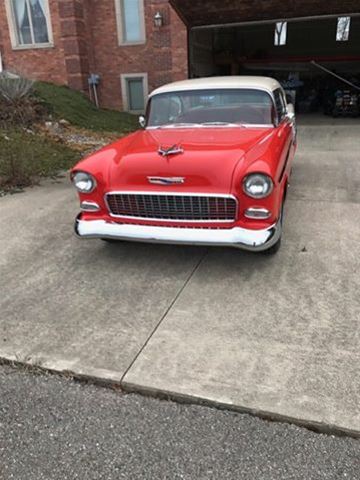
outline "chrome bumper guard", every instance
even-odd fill
[[[107,222],[104,220],[81,220],[81,213],[76,220],[75,227],[75,231],[78,236],[82,238],[99,238],[141,242],[174,244],[234,247],[250,251],[262,251],[266,250],[275,244],[281,236],[281,220],[266,229],[256,230],[252,230],[236,227],[229,229],[208,229],[147,226]]]

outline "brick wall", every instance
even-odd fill
[[[60,84],[67,84],[67,74],[65,64],[62,36],[59,19],[59,4],[58,0],[49,0],[49,4],[51,11],[51,21],[54,43],[54,47],[44,48],[18,49],[14,50],[11,45],[9,29],[4,0],[0,1],[0,30],[1,34],[0,45],[3,60],[4,68],[16,71],[35,79],[45,80]]]
[[[188,74],[187,55],[187,31],[185,26],[170,6],[167,0],[145,0],[145,20],[146,40],[145,44],[129,46],[118,46],[118,40],[114,0],[103,0],[99,2],[94,2],[89,7],[90,17],[98,19],[92,25],[92,43],[94,62],[92,66],[95,72],[101,75],[101,81],[99,89],[99,94],[102,105],[109,107],[122,108],[122,100],[120,80],[120,74],[148,73],[149,91],[159,86],[174,80],[187,78]],[[164,25],[160,28],[154,28],[153,17],[157,11],[161,12],[164,18]]]
[[[90,71],[90,56],[91,46],[90,42],[91,28],[91,18],[85,3],[81,0],[61,0],[59,3],[59,19],[67,78],[67,84],[72,88],[86,91],[87,87],[87,81]]]
[[[182,80],[188,77],[188,36],[187,29],[183,22],[173,8],[171,8],[170,18],[171,24],[171,34],[172,56],[172,81]]]

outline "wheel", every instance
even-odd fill
[[[268,255],[272,255],[276,254],[279,250],[281,246],[281,236],[278,241],[271,247],[263,252],[263,254]]]
[[[280,235],[280,237],[276,243],[271,247],[268,249],[263,251],[262,253],[266,255],[272,255],[276,254],[279,250],[281,246],[281,241],[282,237]],[[280,223],[282,227],[283,222],[284,210],[284,200],[281,207],[280,219]]]
[[[101,238],[101,241],[112,244],[115,244],[120,242],[123,240],[118,240],[110,238]]]

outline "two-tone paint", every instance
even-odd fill
[[[91,174],[96,180],[96,188],[90,193],[80,193],[80,204],[92,203],[87,211],[82,211],[77,218],[75,228],[78,235],[85,238],[111,238],[138,241],[235,246],[249,250],[264,250],[274,245],[281,235],[281,214],[287,191],[296,144],[295,120],[291,111],[278,124],[259,126],[212,126],[162,129],[146,128],[135,132],[98,151],[77,164],[72,172],[83,171]],[[197,222],[185,222],[115,217],[110,214],[105,197],[110,192],[159,192],[171,194],[215,194],[232,196],[237,199],[237,214],[234,222]],[[271,194],[263,199],[253,199],[244,193],[243,182],[247,175],[259,172],[270,176],[274,185]],[[247,218],[246,213],[250,208],[270,211],[267,219]],[[175,178],[184,180],[164,185],[150,182],[151,178]],[[167,155],[159,154],[159,148],[169,148],[175,145],[182,146],[178,153]],[[275,81],[274,86],[280,85]]]

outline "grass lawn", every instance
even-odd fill
[[[54,175],[60,171],[68,169],[74,165],[80,158],[81,154],[76,144],[71,147],[59,142],[49,135],[44,134],[45,130],[37,128],[35,123],[32,129],[34,134],[29,133],[20,125],[10,125],[0,130],[0,194],[8,191],[17,190],[35,183],[42,177]],[[138,126],[137,116],[122,112],[96,108],[84,94],[72,90],[67,87],[37,81],[34,86],[32,95],[36,100],[51,117],[51,121],[66,120],[76,129],[83,129],[104,135],[109,132],[109,138],[114,134],[119,136],[135,130]],[[39,125],[44,123],[47,118],[39,117]]]
[[[37,182],[38,178],[55,175],[60,171],[72,167],[79,158],[79,154],[65,145],[56,143],[40,135],[26,133],[22,131],[12,130],[0,130],[0,191],[6,192],[14,189],[19,189]]]
[[[127,133],[135,130],[138,126],[138,120],[136,116],[126,113],[112,110],[98,109],[90,102],[86,96],[81,93],[70,89],[64,86],[57,86],[49,83],[41,82],[37,82],[34,88],[35,94],[55,117],[69,121],[72,125],[100,132],[112,132]]]

